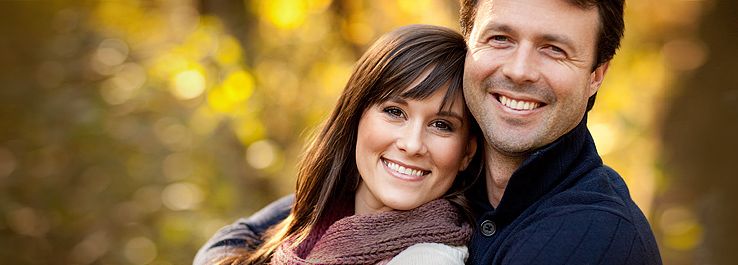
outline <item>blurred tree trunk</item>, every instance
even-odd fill
[[[735,222],[738,218],[738,207],[734,202],[738,202],[738,172],[736,168],[738,161],[738,80],[735,76],[738,72],[738,53],[735,46],[738,41],[738,1],[715,1],[713,7],[705,12],[699,33],[709,52],[706,63],[690,75],[684,77],[680,91],[673,99],[670,109],[667,113],[663,129],[664,149],[667,172],[674,177],[674,185],[669,192],[671,197],[678,198],[685,203],[694,202],[693,206],[702,221],[704,232],[703,242],[705,249],[698,249],[695,255],[695,264],[717,264],[722,265],[733,264],[738,258],[738,253],[733,245],[738,232]]]

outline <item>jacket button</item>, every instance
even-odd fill
[[[494,235],[496,231],[496,226],[494,222],[490,220],[486,220],[482,222],[480,226],[481,229],[480,230],[483,235],[488,237]]]

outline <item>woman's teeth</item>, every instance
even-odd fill
[[[384,159],[384,163],[391,169],[399,173],[407,175],[416,176],[422,176],[427,174],[427,172],[426,171],[407,168],[391,162]]]

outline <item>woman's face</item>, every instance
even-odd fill
[[[356,163],[362,180],[357,191],[355,205],[357,214],[361,214],[392,210],[410,210],[444,195],[452,185],[457,174],[468,165],[476,149],[476,140],[470,136],[469,121],[464,116],[464,103],[460,94],[454,101],[451,110],[439,112],[447,87],[438,90],[431,96],[423,100],[395,98],[368,108],[363,114],[359,123],[356,147]]]

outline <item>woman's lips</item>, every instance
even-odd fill
[[[421,180],[425,176],[432,172],[422,169],[400,164],[396,162],[383,158],[382,161],[383,165],[387,168],[388,171],[399,178],[407,180]]]

